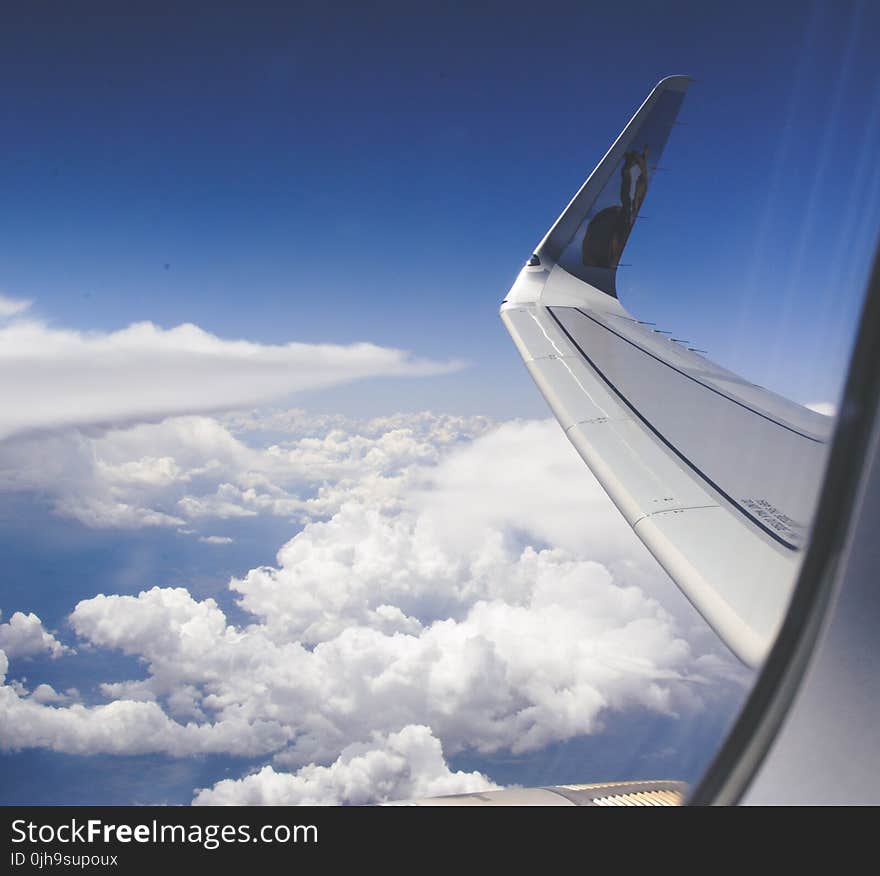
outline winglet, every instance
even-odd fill
[[[616,298],[616,271],[626,244],[691,80],[688,76],[676,75],[664,78],[655,87],[541,242],[535,254],[542,264],[559,263],[567,272]]]

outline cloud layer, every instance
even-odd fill
[[[99,595],[76,604],[69,621],[80,643],[140,658],[145,675],[100,686],[104,704],[59,703],[11,681],[0,689],[0,738],[7,749],[36,746],[69,753],[220,753],[268,759],[258,773],[198,791],[196,802],[359,802],[487,787],[487,776],[450,771],[443,758],[463,751],[524,753],[601,730],[608,716],[634,709],[686,718],[738,697],[742,680],[728,658],[691,635],[653,595],[664,579],[553,422],[512,422],[491,428],[483,421],[415,414],[360,424],[336,419],[314,423],[300,411],[217,419],[189,417],[79,438],[71,459],[90,460],[82,475],[57,488],[58,508],[84,520],[88,509],[126,507],[187,522],[209,519],[213,528],[235,515],[294,515],[302,528],[280,549],[275,566],[257,568],[230,582],[226,597],[235,599],[250,621],[234,625],[216,599],[195,599],[185,588],[153,587],[136,595]],[[287,436],[267,446],[259,438],[285,429]],[[77,497],[74,483],[93,484]],[[94,512],[93,525],[112,524]]]
[[[87,434],[77,429],[25,436],[0,442],[0,490],[32,491],[48,497],[57,513],[96,528],[180,527],[265,514],[294,518],[327,508],[355,483],[397,472],[414,463],[436,463],[443,448],[484,431],[489,423],[484,418],[434,417],[415,415],[358,422],[339,417],[308,418],[301,410],[269,413],[264,422],[258,414],[235,415],[222,422],[214,418],[190,416]],[[259,439],[271,433],[277,443],[247,444],[243,438]],[[320,496],[313,495],[322,485],[327,487]],[[205,534],[222,538],[222,532]]]
[[[460,365],[416,360],[404,351],[364,343],[348,345],[290,343],[277,345],[222,339],[190,323],[167,329],[143,321],[114,332],[88,332],[59,329],[25,316],[28,303],[0,297],[0,395],[5,400],[0,415],[0,439],[24,432],[71,426],[103,426],[247,406],[299,392],[370,377],[426,376],[454,371]]]

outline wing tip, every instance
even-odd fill
[[[683,93],[687,91],[690,85],[694,80],[689,75],[679,74],[674,74],[662,78],[655,87],[654,91],[666,90],[675,91]]]

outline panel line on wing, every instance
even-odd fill
[[[566,328],[550,307],[546,310],[586,362],[633,413],[658,439],[707,484],[728,502],[734,508],[763,532],[779,544],[792,551],[797,551],[799,547],[783,538],[753,515],[687,457],[646,419],[618,388],[602,371],[586,353]],[[609,330],[607,326],[602,326]]]
[[[681,513],[689,511],[719,508],[718,504],[707,504],[705,505],[690,505],[677,508],[665,508],[646,512],[634,520],[631,525],[633,528],[640,522],[646,519],[655,517],[659,515],[667,515]]]
[[[820,444],[825,444],[826,442],[798,430],[742,402],[696,378],[667,361],[645,349],[641,346],[579,308],[573,308],[580,314],[636,349],[691,381],[731,402],[760,417],[807,440]]]
[[[632,465],[638,467],[645,479],[652,483],[656,494],[653,501],[667,501],[682,502],[677,510],[681,510],[691,507],[718,507],[714,505],[707,506],[686,504],[679,497],[679,491],[669,486],[658,474],[654,467],[646,464],[641,453],[630,442],[620,430],[615,430],[614,435],[615,439],[628,451]],[[619,423],[632,423],[632,418],[610,418],[591,424],[612,427]],[[590,422],[582,421],[572,425],[565,430],[566,434]],[[638,520],[665,509],[658,509],[658,511],[646,512],[632,521],[631,525],[635,525]]]
[[[549,343],[557,352],[560,358],[564,358],[568,354],[567,351],[560,350],[555,340],[550,337],[541,321],[537,317],[533,310],[527,310],[526,313],[532,319]],[[542,357],[533,357],[537,359]]]
[[[582,383],[564,357],[559,360],[569,373],[574,381],[595,407],[602,413],[603,417],[607,420],[613,419],[607,410],[598,402],[595,399],[586,387]]]

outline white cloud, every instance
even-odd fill
[[[508,422],[428,466],[415,466],[392,475],[366,476],[356,485],[346,480],[321,492],[306,508],[331,513],[330,519],[311,522],[278,553],[279,567],[258,567],[230,586],[242,595],[241,606],[262,618],[267,630],[280,641],[294,637],[311,644],[354,624],[369,623],[369,613],[390,600],[407,613],[431,620],[460,613],[478,598],[528,593],[527,578],[517,585],[523,550],[530,544],[555,545],[577,556],[613,562],[647,554],[555,424],[548,422]],[[652,561],[645,559],[642,567],[653,569]]]
[[[154,588],[137,596],[100,596],[79,603],[70,620],[80,636],[90,643],[146,659],[150,676],[143,685],[157,701],[189,689],[187,712],[210,715],[214,733],[230,721],[277,722],[283,730],[278,746],[296,738],[279,761],[295,765],[332,758],[351,741],[413,723],[429,724],[453,752],[465,749],[527,751],[600,728],[602,711],[638,705],[667,714],[676,709],[678,686],[701,685],[700,675],[689,672],[690,646],[676,635],[671,617],[637,588],[616,586],[605,567],[560,556],[558,552],[525,550],[520,557],[497,557],[484,583],[473,581],[473,567],[463,569],[461,580],[474,587],[460,618],[427,619],[433,607],[428,600],[420,608],[421,618],[386,604],[364,610],[362,623],[331,624],[311,650],[265,621],[242,629],[231,626],[213,600],[196,601],[183,589]],[[206,740],[193,734],[186,738],[155,734],[153,750],[179,750],[189,742],[193,752],[202,751]],[[229,753],[246,753],[250,744],[246,739]],[[318,597],[331,613],[334,605],[322,592]]]
[[[834,417],[837,413],[837,407],[836,403],[825,401],[806,403],[804,407],[829,417]]]
[[[315,389],[369,377],[425,376],[446,373],[461,366],[456,363],[439,363],[414,359],[404,351],[363,343],[348,345],[290,343],[273,345],[220,338],[188,323],[167,330],[146,321],[112,332],[88,332],[58,329],[36,320],[18,318],[0,324],[0,395],[5,400],[0,415],[0,439],[22,432],[74,426],[103,426],[164,418],[175,415],[224,410],[267,401],[299,391]],[[24,303],[2,299],[0,314],[13,315],[24,309]]]
[[[27,300],[13,299],[0,294],[0,319],[7,319],[23,312],[29,308],[32,302]]]
[[[163,752],[176,756],[207,752],[272,757],[271,769],[200,793],[268,800],[286,795],[354,800],[360,786],[346,784],[368,750],[381,752],[367,759],[397,796],[408,756],[393,748],[404,728],[428,728],[439,753],[410,775],[414,783],[447,777],[439,750],[523,753],[602,729],[609,715],[639,707],[658,714],[691,716],[739,697],[743,677],[720,651],[682,625],[653,595],[671,587],[617,513],[554,422],[514,422],[486,431],[486,425],[420,415],[369,426],[336,422],[329,433],[303,434],[265,447],[252,447],[209,418],[182,418],[82,439],[107,492],[99,496],[161,513],[174,506],[187,516],[186,500],[219,500],[255,514],[277,513],[277,502],[298,513],[303,526],[278,553],[276,566],[255,568],[229,586],[250,621],[236,627],[214,599],[197,600],[185,588],[154,588],[136,595],[100,595],[77,604],[70,618],[74,632],[92,647],[118,650],[143,662],[146,676],[102,685],[106,706],[40,704],[12,685],[0,688],[0,737],[6,747],[40,746],[68,752]],[[257,417],[248,433],[272,432]],[[75,501],[72,489],[58,500]]]
[[[234,543],[234,539],[230,537],[212,535],[210,536],[201,536],[198,540],[203,543],[217,545],[225,545]]]
[[[444,448],[485,431],[489,422],[484,418],[439,417],[423,414],[361,422],[335,417],[330,432],[319,433],[327,417],[308,418],[302,411],[281,411],[262,416],[255,413],[228,418],[228,427],[210,417],[173,417],[162,422],[108,430],[93,436],[74,431],[27,436],[0,442],[0,490],[36,491],[51,498],[56,512],[92,527],[134,528],[156,526],[192,529],[185,522],[257,516],[263,514],[296,517],[327,513],[350,488],[368,475],[379,477],[398,472],[415,463],[429,464],[437,461]],[[230,429],[239,427],[247,437],[285,421],[296,430],[266,447],[248,445]]]
[[[40,618],[34,613],[15,612],[7,623],[0,624],[0,647],[8,657],[33,657],[45,654],[55,659],[71,650],[58,641],[53,634],[43,628]]]
[[[294,774],[276,771],[269,765],[240,780],[223,779],[211,788],[198,791],[193,801],[194,805],[323,805],[346,804],[361,805],[379,802],[494,790],[499,787],[479,772],[451,771],[444,760],[441,744],[425,725],[408,725],[398,732],[386,735],[375,734],[372,743],[348,745],[330,766],[307,765]]]
[[[69,689],[63,693],[56,691],[51,685],[43,683],[37,686],[30,694],[31,699],[42,704],[66,704],[79,698],[77,689]]]
[[[189,722],[184,725],[171,719],[158,703],[118,700],[105,705],[88,707],[80,704],[62,707],[51,706],[26,697],[12,685],[0,686],[0,733],[3,749],[43,748],[71,754],[140,754],[161,752],[176,756],[198,753],[230,752],[251,756],[271,753],[287,739],[283,729],[273,722],[248,722],[232,720],[219,724]]]

